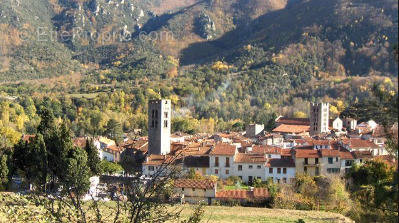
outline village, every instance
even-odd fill
[[[165,174],[170,167],[178,167],[182,171],[181,178],[174,181],[174,195],[183,203],[194,203],[203,202],[211,204],[228,200],[243,203],[249,201],[260,201],[268,199],[269,193],[266,188],[253,188],[254,183],[270,181],[277,184],[294,184],[298,174],[313,176],[329,176],[344,179],[345,175],[353,165],[377,158],[390,162],[394,162],[385,147],[386,137],[386,131],[397,132],[397,123],[388,130],[372,120],[359,123],[354,119],[329,118],[329,103],[310,104],[310,118],[300,118],[278,117],[276,121],[276,128],[268,133],[262,124],[251,124],[246,127],[246,132],[237,132],[191,135],[179,133],[171,134],[171,117],[173,113],[170,100],[157,100],[149,102],[148,121],[148,137],[125,138],[118,146],[113,140],[103,137],[96,137],[93,141],[101,160],[117,163],[121,161],[122,152],[127,152],[142,157],[142,163],[138,164],[143,182],[150,180],[156,175]],[[129,174],[118,174],[120,175],[92,177],[90,190],[86,196],[88,200],[94,197],[109,197],[107,188],[120,184],[118,176],[125,176],[128,180]],[[87,138],[75,138],[74,142],[76,146],[84,147]],[[233,179],[233,184],[229,188],[216,184]],[[188,171],[202,177],[198,179],[186,178]],[[25,135],[23,140],[29,140],[30,135]]]

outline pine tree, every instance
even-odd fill
[[[93,141],[92,139],[87,139],[86,142],[85,150],[87,154],[87,161],[88,165],[90,168],[91,175],[97,175],[101,174],[100,163],[100,157],[99,157],[97,148],[94,146]]]

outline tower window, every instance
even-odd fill
[[[168,112],[164,112],[164,118],[168,118]]]
[[[158,126],[158,122],[159,121],[155,120],[155,128],[159,127]]]
[[[155,127],[154,120],[152,120],[151,125],[152,129],[153,128]]]
[[[166,119],[164,122],[164,127],[167,128],[168,126],[168,121]]]

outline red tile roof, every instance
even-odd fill
[[[174,181],[174,186],[178,188],[187,188],[204,189],[214,189],[216,185],[216,183],[210,180],[203,180],[185,179],[178,179]]]
[[[182,157],[180,156],[162,155],[150,154],[152,155],[147,156],[147,160],[142,164],[145,165],[155,165],[153,166],[167,165],[173,163],[181,163],[182,161]]]
[[[216,198],[223,199],[238,199],[242,200],[247,199],[264,199],[269,197],[269,195],[267,189],[263,188],[254,188],[253,191],[241,190],[232,190],[222,191],[216,192]]]
[[[341,159],[352,160],[350,159],[355,159],[354,155],[350,152],[348,151],[340,151],[339,154]]]
[[[289,125],[283,124],[277,127],[278,128],[273,129],[273,132],[290,133],[297,133],[295,134],[309,132],[310,126],[300,125]]]
[[[379,148],[379,146],[370,141],[366,140],[359,139],[353,138],[351,139],[343,139],[342,142],[345,145],[349,145],[349,147],[353,149],[364,148]]]
[[[212,148],[209,154],[212,155],[218,155],[233,156],[235,154],[236,148],[234,145],[232,145],[224,143],[218,143]]]
[[[295,149],[295,157],[298,158],[319,158],[320,156],[319,152],[317,151],[319,150],[307,149]]]
[[[340,156],[340,152],[339,150],[327,149],[322,149],[320,150],[321,152],[321,156],[324,157],[338,157]]]
[[[35,135],[25,135],[25,133],[22,137],[22,140],[26,142],[29,142],[31,138],[33,138],[37,136]]]
[[[256,145],[252,147],[252,151],[250,151],[250,153],[263,154],[281,154],[281,148],[277,147],[275,147],[267,145]]]
[[[281,149],[281,156],[287,156],[291,157],[292,155],[292,150],[290,149]]]
[[[309,126],[310,124],[310,122],[308,118],[291,118],[281,117],[276,120],[276,123],[280,124],[295,125],[305,125]]]
[[[250,154],[241,153],[237,153],[239,154],[236,154],[234,162],[237,163],[266,163],[267,159],[262,155]]]

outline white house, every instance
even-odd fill
[[[295,179],[296,169],[294,160],[291,158],[283,158],[281,159],[269,159],[266,165],[265,172],[264,174],[266,179],[271,179],[276,183],[293,183]]]
[[[234,176],[238,176],[243,182],[250,183],[254,181],[256,179],[260,179],[264,181],[267,179],[264,173],[265,173],[265,165],[267,161],[266,155],[264,154],[253,154],[243,153],[239,153],[235,155],[233,173]]]
[[[332,127],[334,130],[341,131],[343,127],[343,121],[338,117],[332,121]]]
[[[232,172],[233,168],[234,157],[237,153],[237,148],[234,146],[229,144],[223,143],[219,143],[217,144],[211,148],[209,155],[210,159],[210,166],[209,170],[208,175],[215,175],[222,179],[226,179],[231,176],[234,176]]]

